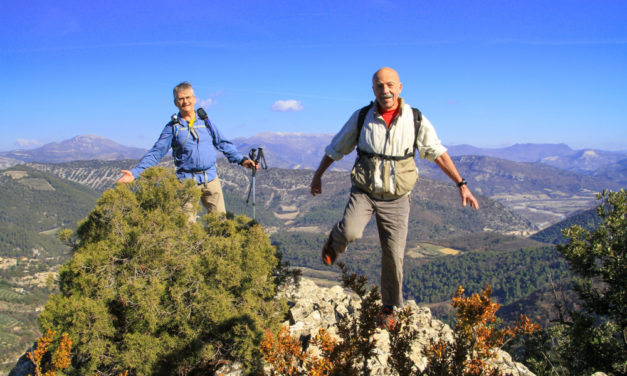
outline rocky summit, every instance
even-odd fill
[[[361,302],[358,296],[351,291],[340,286],[325,288],[317,286],[312,280],[302,277],[299,283],[286,286],[279,294],[278,298],[285,298],[290,306],[289,319],[284,325],[289,327],[292,336],[300,339],[303,344],[318,333],[320,329],[324,329],[337,339],[337,327],[342,318],[356,313],[360,307]],[[418,330],[419,334],[418,340],[414,343],[410,357],[422,370],[426,365],[426,360],[422,353],[423,348],[429,344],[430,339],[436,339],[440,336],[448,341],[453,341],[453,331],[449,326],[432,317],[429,308],[418,306],[412,299],[405,303],[413,313],[409,324],[411,328]],[[388,365],[390,336],[386,330],[378,329],[375,336],[377,346],[375,359],[371,360],[369,367],[373,376],[384,376],[397,375]],[[495,364],[505,375],[524,376],[535,375],[523,365],[513,361],[510,355],[504,351],[498,349]],[[228,376],[238,376],[244,374],[238,365],[231,365],[223,368],[221,375]],[[315,354],[318,350],[309,345],[309,350]],[[266,374],[272,374],[268,368]]]

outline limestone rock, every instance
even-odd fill
[[[9,376],[20,376],[35,375],[35,367],[32,361],[28,357],[28,353],[33,351],[37,348],[37,343],[34,343],[32,347],[27,350],[19,359],[15,367],[10,371]]]
[[[335,335],[337,326],[342,318],[347,315],[353,314],[360,308],[360,299],[352,291],[346,290],[339,286],[328,288],[319,287],[312,281],[306,278],[301,278],[300,283],[288,286],[279,293],[279,297],[286,299],[290,308],[289,321],[284,324],[289,327],[291,335],[296,337],[305,342],[322,328]],[[423,348],[429,343],[430,339],[440,336],[446,341],[453,342],[453,331],[449,326],[432,317],[429,308],[418,306],[412,299],[405,303],[411,310],[410,327],[418,331],[418,338],[412,349],[411,358],[422,370],[426,365],[426,360],[421,354]],[[388,364],[390,340],[387,330],[377,330],[374,336],[377,344],[375,352],[376,356],[370,362],[371,376],[388,376],[392,374]],[[511,375],[530,376],[534,375],[524,365],[514,362],[508,353],[498,349],[494,364],[503,372]]]

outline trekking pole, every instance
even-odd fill
[[[248,194],[246,201],[248,212],[248,206],[252,195],[252,218],[255,219],[256,214],[255,210],[256,205],[255,198],[255,180],[257,169],[257,165],[263,169],[267,169],[267,166],[264,154],[263,153],[263,148],[259,147],[258,149],[252,148],[249,153],[249,158],[254,162],[255,168],[252,169],[252,175],[251,182],[249,187]]]

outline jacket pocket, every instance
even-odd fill
[[[374,162],[372,158],[364,157],[358,157],[355,163],[351,172],[351,178],[352,184],[363,191],[369,193],[373,193],[374,189],[374,181],[373,177],[374,171]]]
[[[394,194],[400,197],[406,194],[412,190],[415,184],[418,179],[418,173],[416,165],[413,157],[400,160],[395,162],[395,177],[394,175],[395,190]]]

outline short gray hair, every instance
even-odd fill
[[[190,89],[194,90],[190,82],[184,81],[175,86],[173,90],[173,95],[175,99],[178,92],[182,90]]]

